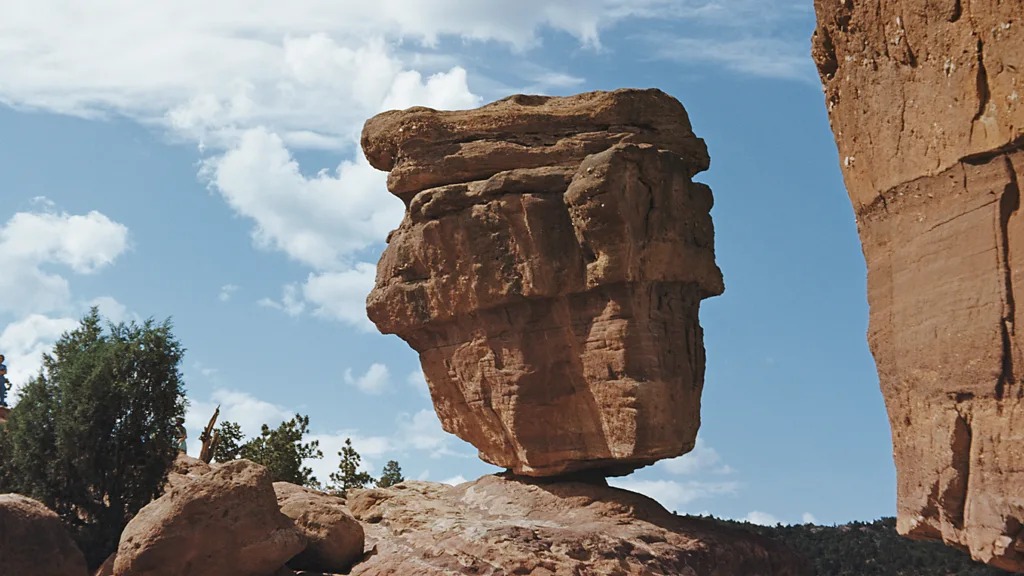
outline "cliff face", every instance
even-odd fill
[[[1020,211],[1020,184],[1024,179],[1024,0],[917,0],[889,1],[815,0],[818,24],[812,44],[849,194],[853,204],[868,270],[869,342],[876,361],[892,429],[898,480],[898,531],[912,537],[941,540],[968,550],[975,558],[1009,569],[1024,570],[1024,336],[1015,331],[1024,324],[1024,295],[1024,218]]]
[[[710,162],[703,141],[693,135],[685,110],[676,100],[657,90],[620,90],[559,98],[516,96],[471,111],[443,112],[420,108],[384,113],[366,122],[362,146],[372,166],[389,171],[388,188],[406,202],[407,213],[379,262],[375,287],[367,302],[369,316],[382,332],[399,335],[418,351],[437,412],[446,430],[477,446],[482,459],[524,475],[549,476],[590,469],[613,475],[690,451],[697,433],[705,354],[698,318],[699,300],[723,292],[722,276],[714,261],[710,189],[690,179]]]

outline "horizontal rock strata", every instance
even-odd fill
[[[1000,567],[1024,572],[1024,430],[1016,420],[1023,417],[1024,336],[1019,336],[1024,267],[1024,223],[1020,214],[1020,183],[1024,177],[1024,3],[1020,0],[926,0],[849,2],[815,0],[819,23],[813,45],[849,194],[856,213],[868,271],[868,296],[871,312],[869,336],[889,414],[898,476],[898,530],[913,537],[943,540]]]
[[[524,475],[551,476],[590,468],[614,475],[690,451],[698,428],[705,353],[698,314],[700,300],[723,292],[722,276],[714,262],[711,190],[691,179],[709,164],[704,142],[694,136],[684,109],[676,100],[657,90],[620,90],[560,98],[515,96],[472,111],[442,112],[421,108],[385,113],[366,122],[362,148],[373,166],[390,171],[388,188],[407,203],[407,213],[379,262],[375,287],[367,302],[368,315],[382,332],[400,335],[418,352],[443,428],[476,445],[482,459]]]

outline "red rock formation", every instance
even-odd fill
[[[687,574],[695,576],[793,576],[811,573],[806,564],[779,543],[710,521],[673,515],[647,497],[614,488],[576,482],[542,483],[487,475],[477,481],[454,486],[410,480],[387,489],[351,491],[348,500],[352,512],[366,527],[368,545],[372,550],[365,561],[355,566],[351,574],[361,576],[412,574],[427,576],[454,574],[536,574],[559,575],[596,574]]]
[[[64,527],[59,517],[40,502],[19,494],[0,494],[0,575],[65,576],[87,576],[88,572],[84,555]]]
[[[279,510],[269,472],[263,467],[246,460],[237,460],[211,468],[210,472],[196,476],[181,473],[164,495],[145,506],[128,524],[122,533],[113,567],[114,576],[156,576],[188,574],[194,576],[263,576],[273,573],[306,547],[305,538],[288,517]]]
[[[364,549],[364,530],[348,511],[342,498],[284,482],[275,482],[273,486],[281,512],[292,520],[307,543],[306,549],[290,560],[287,565],[293,569],[332,572],[345,572],[358,560],[362,558]]]
[[[1024,570],[1024,359],[1023,310],[1017,307],[1024,284],[1024,218],[1020,211],[1020,184],[1024,179],[1024,4],[1021,0],[872,0],[815,0],[818,22],[813,51],[823,84],[846,183],[855,211],[868,269],[868,295],[871,312],[869,336],[889,414],[898,476],[898,530],[912,537],[938,539],[970,551],[973,557],[1012,570]]]
[[[525,475],[546,476],[586,469],[619,474],[691,450],[698,427],[705,358],[698,315],[700,300],[723,292],[722,277],[714,262],[710,189],[690,179],[709,165],[704,142],[693,135],[685,110],[676,100],[657,90],[619,90],[562,98],[515,96],[472,111],[442,112],[421,108],[384,113],[366,122],[362,146],[372,166],[389,171],[389,189],[405,201],[409,209],[378,264],[376,286],[367,301],[368,314],[382,332],[398,334],[419,352],[436,409],[446,430],[476,445],[483,459]]]

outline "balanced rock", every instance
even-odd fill
[[[522,574],[545,575],[612,574],[684,574],[694,576],[773,576],[809,574],[805,563],[775,541],[707,520],[676,516],[645,496],[606,486],[577,482],[539,483],[534,479],[489,476],[456,486],[408,480],[393,487],[350,492],[349,505],[355,516],[365,524],[370,555],[353,569],[352,575],[371,576],[398,574],[439,575],[456,574]]]
[[[237,460],[215,467],[209,472],[191,480],[186,477],[140,511],[122,533],[113,570],[114,576],[221,576],[227,574],[235,576],[265,576],[272,574],[305,548],[305,540],[290,520],[279,510],[270,476],[265,468],[246,460]]]
[[[327,572],[340,572],[348,570],[364,553],[364,530],[348,511],[341,498],[285,482],[275,482],[273,486],[281,512],[292,520],[307,542],[306,549],[287,563],[289,567],[299,570],[313,570]]]
[[[898,531],[916,538],[938,539],[970,551],[973,557],[1007,569],[1024,571],[1024,429],[1016,419],[1024,417],[1024,334],[1015,329],[1024,323],[1024,237],[1024,215],[1020,210],[1020,183],[1024,181],[1024,3],[1020,0],[909,0],[904,2],[815,0],[818,22],[813,47],[846,184],[855,212],[868,270],[869,336],[889,414],[898,479]]]
[[[566,97],[514,96],[472,111],[443,112],[422,108],[382,113],[366,122],[361,142],[371,165],[390,172],[389,189],[404,200],[408,210],[378,264],[376,286],[366,301],[369,317],[383,333],[397,334],[418,351],[443,428],[476,446],[484,460],[526,476],[549,476],[590,469],[616,475],[692,450],[698,426],[705,360],[698,314],[700,300],[723,292],[722,276],[714,261],[711,190],[690,179],[710,163],[703,140],[694,136],[681,103],[659,90],[623,90]]]
[[[57,515],[40,502],[19,494],[0,494],[0,576],[87,576],[88,572],[85,557],[66,530]]]

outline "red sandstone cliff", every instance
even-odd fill
[[[869,342],[876,361],[891,424],[898,479],[898,530],[912,537],[938,539],[970,551],[973,557],[1009,569],[1024,570],[1024,356],[1023,309],[1018,307],[1024,282],[1024,218],[1020,211],[1020,183],[1024,177],[1024,0],[815,0],[818,22],[813,47],[845,180],[856,215],[868,270]]]

